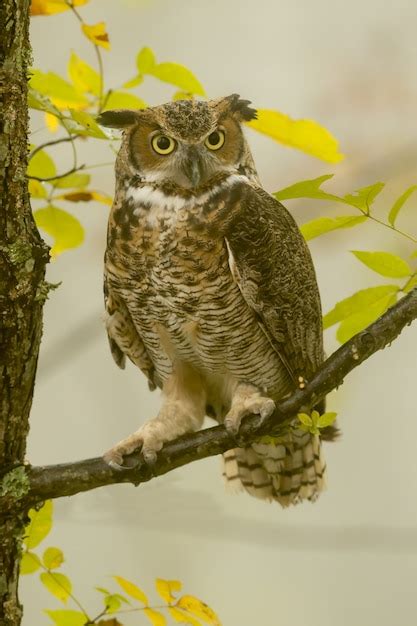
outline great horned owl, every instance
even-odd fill
[[[161,387],[164,401],[158,414],[103,455],[114,468],[123,464],[123,456],[141,448],[145,461],[152,463],[165,442],[200,428],[206,414],[214,418],[233,433],[237,433],[243,416],[254,413],[266,418],[274,411],[275,401],[295,389],[301,376],[307,380],[323,361],[323,350],[320,299],[311,257],[295,221],[282,205],[262,189],[241,124],[257,115],[248,102],[235,95],[211,101],[181,100],[142,110],[105,111],[98,119],[101,125],[123,129],[123,140],[116,164],[116,194],[109,220],[105,268],[106,327],[115,362],[123,369],[126,356],[147,375],[151,388]],[[324,487],[324,468],[319,437],[295,428],[282,440],[266,439],[224,453],[224,474],[227,480],[257,497],[279,501],[284,506],[305,499],[314,499]]]

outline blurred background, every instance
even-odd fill
[[[218,612],[224,626],[387,626],[416,623],[415,582],[417,578],[417,422],[416,418],[417,324],[405,329],[398,341],[350,374],[345,384],[328,398],[328,409],[337,411],[343,435],[337,443],[325,445],[328,468],[328,489],[318,502],[284,510],[243,495],[228,495],[222,483],[220,457],[200,461],[138,487],[119,484],[55,502],[55,526],[45,545],[59,545],[66,554],[65,572],[75,580],[75,593],[94,614],[99,612],[101,599],[94,586],[115,587],[110,575],[120,574],[150,591],[155,577],[180,579],[188,592],[203,599]],[[118,85],[135,74],[135,53],[148,44],[160,59],[181,62],[195,73],[211,98],[238,92],[259,107],[277,109],[296,118],[313,118],[328,128],[339,140],[346,159],[335,166],[280,145],[248,129],[248,136],[263,184],[271,192],[301,180],[335,172],[326,189],[340,195],[381,180],[388,183],[374,209],[383,217],[405,188],[417,182],[417,47],[416,42],[417,4],[411,0],[382,4],[378,1],[303,0],[154,0],[150,1],[94,0],[79,9],[88,24],[106,21],[112,45],[111,53],[104,52],[106,85]],[[102,265],[108,208],[99,203],[67,205],[87,229],[84,246],[61,255],[48,269],[48,281],[62,283],[46,304],[44,330],[27,457],[35,465],[72,461],[99,455],[159,410],[160,392],[149,393],[144,377],[132,366],[121,372],[111,358],[102,321]],[[325,312],[354,291],[386,281],[358,262],[348,250],[385,250],[408,258],[416,245],[372,222],[353,229],[331,233],[310,242]],[[32,19],[33,66],[65,75],[70,49],[94,66],[94,53],[71,13]],[[33,575],[22,579],[21,598],[25,606],[24,626],[49,623],[41,609],[60,607]],[[329,203],[293,200],[286,203],[299,223],[324,215],[333,216],[347,212]],[[101,141],[89,140],[81,149],[79,162],[98,163],[114,161],[114,155]],[[135,92],[152,105],[169,99],[173,90],[149,77]],[[412,197],[398,220],[398,226],[417,236],[417,198]],[[113,194],[113,166],[95,168],[92,187]],[[69,169],[72,155],[64,144],[52,152],[61,171]],[[338,346],[332,329],[326,331],[326,349],[329,354]],[[135,613],[122,621],[129,626],[146,621]],[[32,138],[38,144],[52,137],[39,131]],[[34,131],[42,125],[42,117],[33,117]]]

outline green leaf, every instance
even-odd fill
[[[320,416],[319,412],[316,410],[312,410],[311,415],[312,424],[316,427],[318,425],[318,421]]]
[[[166,626],[167,622],[166,618],[163,614],[159,612],[149,608],[145,608],[143,612],[149,620],[151,622],[152,626]]]
[[[53,246],[51,250],[51,256],[54,257],[66,250],[78,247],[84,241],[84,230],[77,218],[65,211],[52,205],[46,207],[35,211],[34,216],[37,226],[43,230],[54,239]]]
[[[30,86],[40,93],[50,98],[54,104],[60,108],[75,107],[84,107],[88,105],[88,100],[75,87],[58,75],[52,72],[44,73],[39,70],[31,70]]]
[[[405,293],[409,293],[413,288],[417,286],[417,273],[411,277],[404,287],[403,290]]]
[[[107,610],[107,613],[110,614],[117,612],[120,608],[121,607],[121,603],[120,598],[116,595],[118,594],[110,594],[104,597],[104,603]]]
[[[138,53],[136,59],[136,65],[140,74],[145,74],[149,73],[149,71],[153,69],[156,64],[156,59],[153,51],[148,47],[143,47]]]
[[[408,276],[412,273],[412,271],[408,263],[397,255],[381,251],[372,252],[364,251],[351,251],[357,258],[369,268],[383,276],[388,277],[400,278]]]
[[[183,66],[176,63],[167,62],[156,65],[147,71],[147,73],[160,80],[176,86],[183,91],[194,94],[205,96],[205,91],[201,84],[190,70]]]
[[[305,413],[298,413],[297,416],[300,422],[304,425],[309,427],[313,425],[313,422],[310,416],[311,415],[309,415]]]
[[[29,85],[28,92],[28,107],[37,110],[39,110],[60,116],[60,112],[58,108],[53,105],[50,99],[46,96],[40,93],[31,87]]]
[[[88,186],[90,182],[91,176],[87,174],[74,173],[58,179],[54,183],[55,188],[80,188]]]
[[[366,213],[369,213],[369,209],[376,197],[382,190],[384,188],[385,184],[381,182],[378,182],[372,185],[362,188],[354,192],[354,194],[347,194],[344,198],[345,202],[346,202]]]
[[[133,88],[139,85],[143,82],[143,78],[141,75],[137,75],[136,77],[125,82],[122,86],[127,89],[132,88]]]
[[[246,123],[246,125],[261,133],[266,135],[286,146],[298,149],[308,154],[328,162],[335,163],[340,161],[345,157],[339,151],[338,141],[328,130],[313,120],[305,119],[294,119],[279,111],[273,110],[257,109],[257,118]]]
[[[131,597],[139,601],[145,605],[148,605],[148,600],[146,594],[136,585],[130,581],[118,576],[113,577],[123,590]]]
[[[52,500],[47,500],[40,510],[31,509],[29,512],[30,521],[25,530],[25,537],[23,541],[24,545],[29,549],[32,549],[38,546],[41,542],[50,532],[52,525],[52,519],[53,507]]]
[[[72,586],[71,582],[67,576],[63,574],[59,573],[51,572],[45,572],[40,575],[41,583],[46,587],[48,591],[61,601],[66,603],[70,596],[72,590]]]
[[[30,158],[27,171],[27,175],[45,179],[54,177],[56,174],[56,168],[53,160],[44,150],[40,150],[36,152],[32,158]]]
[[[324,414],[320,415],[317,422],[317,426],[320,428],[324,428],[332,425],[337,417],[337,413],[335,412],[325,412]]]
[[[388,220],[391,225],[395,227],[395,222],[398,215],[401,209],[405,203],[412,194],[417,188],[417,185],[413,185],[406,190],[396,201],[392,207],[389,213]]]
[[[45,612],[53,621],[56,626],[84,626],[88,622],[88,618],[82,613],[78,611],[72,610],[46,610]]]
[[[25,575],[30,574],[38,570],[41,566],[41,562],[38,556],[32,552],[28,551],[23,553],[22,558],[20,564],[20,574]]]
[[[94,118],[90,114],[83,111],[77,111],[73,109],[70,109],[70,113],[73,120],[77,122],[82,128],[75,131],[78,135],[90,136],[102,139],[108,139],[107,135],[98,125]]]
[[[104,111],[112,109],[142,109],[147,107],[147,104],[143,100],[132,94],[119,91],[114,91],[110,93],[103,110]]]
[[[334,218],[326,217],[317,218],[302,225],[300,229],[305,239],[310,240],[321,235],[332,231],[338,229],[351,228],[367,220],[367,216],[361,215],[360,216],[354,215],[348,216],[338,216]]]
[[[347,341],[356,334],[366,328],[370,324],[380,317],[390,306],[396,302],[397,296],[396,294],[387,294],[386,296],[364,309],[342,321],[336,334],[337,339],[342,343]]]
[[[59,548],[53,547],[49,547],[44,551],[43,558],[43,563],[47,569],[53,570],[61,566],[64,561],[64,557],[63,553]]]
[[[314,179],[310,179],[298,182],[273,194],[278,201],[299,198],[308,198],[322,200],[330,200],[338,202],[343,202],[343,199],[335,195],[326,193],[320,189],[322,183],[334,177],[333,173],[332,174],[324,175]]]
[[[396,285],[385,285],[367,288],[359,291],[337,303],[334,308],[327,313],[323,319],[323,327],[325,329],[359,312],[389,295],[396,293],[400,288]]]
[[[97,71],[73,52],[72,51],[68,66],[68,74],[77,91],[90,93],[96,96],[100,95],[101,80],[100,75]]]

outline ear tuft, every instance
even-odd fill
[[[230,110],[238,114],[242,120],[246,121],[250,121],[257,118],[257,112],[255,108],[250,107],[251,101],[242,99],[240,97],[238,94],[233,94],[228,98],[230,105]]]
[[[96,119],[97,123],[103,126],[113,128],[118,128],[122,129],[135,124],[138,122],[138,116],[137,111],[120,109],[121,110],[110,110],[102,112]]]

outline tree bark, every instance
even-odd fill
[[[0,5],[0,474],[16,467],[0,485],[0,495],[22,495],[27,487],[24,474],[19,467],[23,463],[29,426],[28,420],[31,407],[39,347],[41,338],[45,267],[49,257],[47,248],[38,234],[31,212],[26,178],[28,117],[27,98],[27,75],[31,52],[29,40],[29,0],[1,0]],[[25,511],[9,511],[2,509],[0,513],[0,626],[16,626],[20,624],[22,612],[17,593],[20,546],[26,515]]]

